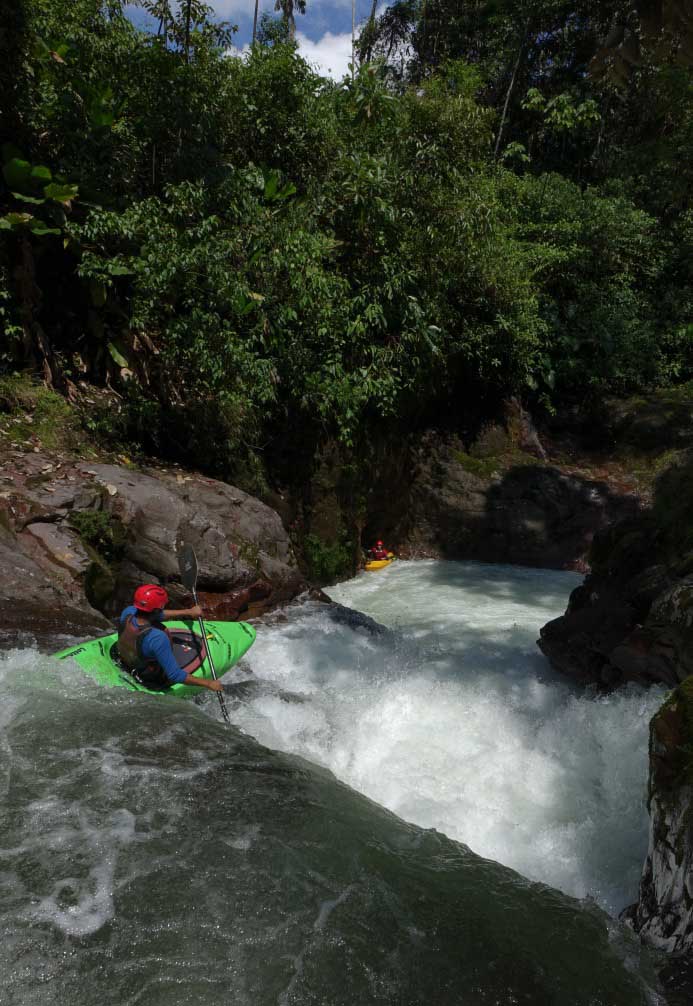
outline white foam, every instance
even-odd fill
[[[261,632],[247,659],[259,677],[310,697],[303,703],[286,702],[278,695],[263,695],[231,712],[236,723],[271,747],[298,753],[329,767],[343,780],[407,819],[467,843],[477,852],[579,897],[593,897],[613,914],[635,898],[646,847],[645,791],[648,723],[662,695],[631,688],[602,699],[586,695],[552,673],[534,645],[540,626],[563,611],[570,591],[580,579],[572,574],[472,564],[423,562],[398,564],[379,574],[365,574],[330,591],[334,599],[359,609],[398,630],[393,637],[374,637],[365,630],[336,624],[312,608],[293,622]]]
[[[68,805],[54,798],[36,802],[28,808],[34,823],[30,838],[23,843],[22,852],[39,859],[49,851],[53,865],[59,865],[64,859],[73,860],[78,849],[79,874],[61,877],[53,882],[49,895],[35,897],[27,915],[33,922],[49,922],[68,935],[83,936],[96,932],[114,917],[114,877],[120,851],[135,839],[135,817],[124,807],[102,818],[78,806]]]

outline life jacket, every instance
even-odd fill
[[[120,627],[117,646],[121,661],[125,667],[139,683],[150,689],[159,691],[169,689],[171,684],[157,661],[144,657],[142,647],[146,636],[156,628],[169,634],[163,625],[154,626],[150,624],[139,626],[134,623],[135,616],[129,615]]]
[[[383,547],[374,546],[371,550],[371,554],[374,560],[384,560],[388,558],[388,554],[387,550]]]

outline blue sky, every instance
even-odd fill
[[[297,36],[300,50],[304,57],[322,73],[339,79],[348,72],[348,65],[351,59],[351,0],[307,0],[305,15],[296,14]],[[251,40],[254,5],[254,0],[208,0],[220,19],[230,21],[239,26],[234,43],[241,50]],[[357,25],[364,22],[370,14],[372,0],[356,0],[356,11]],[[274,0],[260,0],[260,11],[274,12]],[[143,23],[143,11],[131,8],[131,16],[136,23]]]

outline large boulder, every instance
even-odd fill
[[[306,588],[281,519],[271,508],[231,485],[177,470],[156,469],[145,473],[126,466],[57,460],[36,452],[14,455],[4,469],[0,494],[0,610],[3,626],[2,642],[11,643],[28,633],[50,646],[57,634],[90,635],[111,627],[109,620],[129,600],[137,583],[153,580],[167,585],[173,604],[190,602],[180,583],[176,550],[184,543],[192,544],[198,554],[200,597],[211,615],[229,619],[252,616],[292,598]]]

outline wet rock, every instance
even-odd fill
[[[355,629],[364,629],[372,636],[393,636],[392,631],[375,620],[361,612],[338,603],[333,602],[325,609],[325,613],[330,620],[338,624],[343,624]]]
[[[51,648],[51,642],[66,635],[83,637],[103,634],[111,629],[110,622],[90,606],[66,569],[61,576],[51,576],[49,567],[38,561],[12,531],[0,525],[0,645],[8,647],[37,643],[45,648]],[[43,553],[42,546],[37,544],[37,548]]]
[[[673,693],[652,721],[650,731],[650,764],[649,787],[650,827],[648,852],[642,875],[638,903],[625,912],[626,921],[648,942],[663,951],[680,954],[693,952],[693,678],[688,678]]]
[[[55,523],[33,522],[25,528],[24,535],[32,537],[41,545],[50,561],[66,569],[75,579],[85,576],[92,562],[75,531],[62,524]]]

